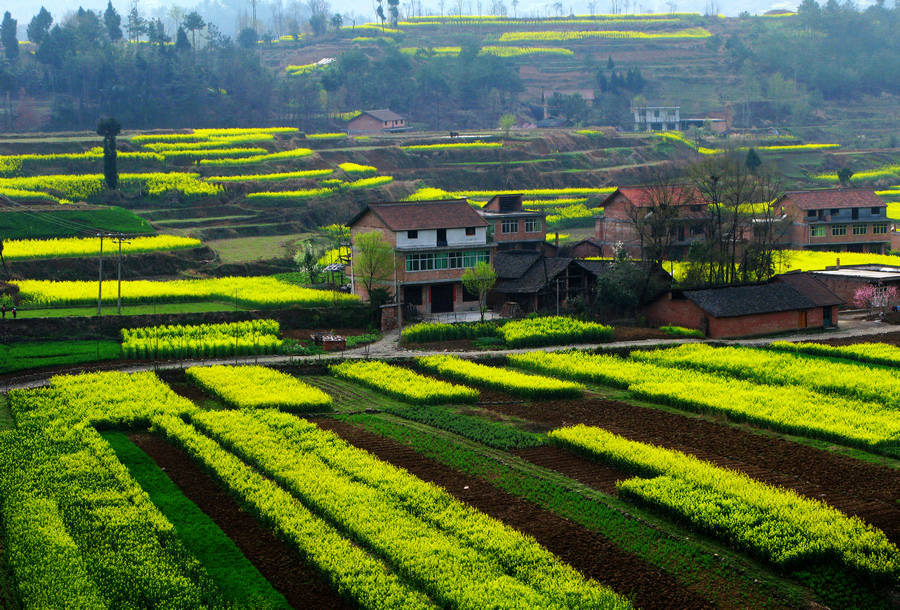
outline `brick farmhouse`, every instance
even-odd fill
[[[377,109],[364,111],[348,123],[347,128],[348,133],[352,135],[357,134],[378,133],[396,131],[404,131],[407,127],[406,119],[400,115],[388,109]]]

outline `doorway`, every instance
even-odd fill
[[[445,313],[454,311],[454,288],[453,284],[438,284],[430,286],[431,300],[431,313]]]

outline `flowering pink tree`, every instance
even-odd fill
[[[859,288],[854,292],[853,303],[856,307],[863,308],[881,308],[888,307],[900,301],[900,291],[895,287],[878,287],[868,284]]]

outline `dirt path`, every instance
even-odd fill
[[[247,512],[209,475],[204,471],[182,450],[153,434],[133,434],[128,437],[158,464],[187,497],[212,519],[271,584],[296,608],[321,608],[350,609],[355,607],[338,595],[324,578],[295,551],[279,539],[253,515]]]
[[[646,609],[691,609],[712,607],[707,601],[686,588],[665,572],[622,550],[602,536],[517,497],[495,488],[481,479],[464,474],[425,457],[402,444],[340,421],[325,418],[315,421],[320,427],[334,431],[349,442],[397,466],[404,468],[417,477],[441,486],[458,499],[530,536],[585,575],[609,586],[619,593],[631,596],[638,607]]]
[[[483,394],[480,406],[496,412],[536,422],[544,430],[581,423],[600,427],[633,440],[650,443],[686,452],[724,467],[740,470],[757,480],[791,489],[811,498],[821,499],[843,512],[856,515],[883,530],[893,542],[900,542],[900,476],[895,470],[795,443],[712,422],[655,409],[635,406],[624,402],[594,398],[580,400],[525,403],[501,393]],[[522,454],[540,465],[545,465],[590,485],[609,486],[608,480],[596,482],[592,478],[590,461],[573,454],[567,460],[558,452],[538,451]]]

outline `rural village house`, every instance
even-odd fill
[[[347,130],[349,135],[402,131],[407,129],[406,119],[400,115],[388,109],[377,109],[364,111],[348,123]]]
[[[702,330],[710,338],[733,338],[836,326],[838,319],[838,308],[844,301],[810,273],[791,273],[778,276],[765,283],[748,285],[731,285],[702,289],[669,291],[646,306],[643,312],[652,326],[675,325]]]
[[[495,197],[479,210],[470,205],[466,199],[369,204],[347,223],[351,230],[351,275],[357,235],[374,230],[380,231],[393,248],[397,264],[396,278],[388,278],[380,284],[392,293],[399,291],[400,301],[406,308],[413,307],[421,314],[431,314],[478,310],[478,295],[469,293],[462,284],[461,278],[465,270],[482,261],[492,263],[498,250],[529,250],[539,257],[545,241],[544,214],[522,210],[520,195]],[[360,281],[353,281],[353,290],[363,298],[369,298]]]
[[[885,202],[880,199],[872,189],[844,188],[804,191],[789,191],[775,202],[775,214],[784,214],[791,222],[787,246],[792,249],[833,250],[858,252],[887,253],[891,247],[891,224],[887,217]]]

